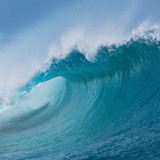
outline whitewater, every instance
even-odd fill
[[[96,1],[87,1],[75,2],[67,6],[63,6],[49,16],[44,18],[32,25],[23,29],[5,40],[1,35],[0,40],[0,159],[4,160],[39,159],[105,159],[109,160],[116,159],[156,159],[160,159],[160,23],[157,17],[159,13],[156,9],[160,4],[158,1],[123,1]],[[154,11],[150,10],[154,7]]]

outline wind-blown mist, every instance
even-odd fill
[[[21,30],[14,33],[4,41],[2,36],[0,46],[0,153],[0,159],[111,159],[158,159],[160,155],[160,135],[159,137],[160,127],[159,119],[160,105],[160,27],[158,17],[160,5],[158,1],[112,1],[101,1],[75,1],[66,6],[62,6],[33,24],[25,27]]]

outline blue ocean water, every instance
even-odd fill
[[[18,89],[20,95],[17,99],[18,102],[14,102],[16,107],[21,106],[25,108],[33,106],[31,110],[26,109],[15,117],[0,124],[0,158],[3,159],[93,159],[159,159],[160,155],[160,79],[160,42],[151,38],[146,39],[140,38],[136,40],[131,40],[120,46],[100,46],[93,61],[87,60],[85,56],[76,48],[69,53],[67,57],[58,61],[53,58],[49,67],[43,72],[37,72],[30,79],[26,85]]]
[[[160,33],[159,10],[160,2],[157,0],[143,0],[99,1],[95,0],[89,1],[75,1],[65,2],[61,1],[46,1],[41,4],[36,5],[36,2],[26,1],[25,5],[16,0],[11,6],[12,10],[1,11],[1,13],[5,13],[4,17],[6,22],[0,29],[0,160],[84,160],[82,159],[91,160],[101,159],[112,160],[160,160]],[[14,23],[5,17],[14,11],[17,11],[12,16],[17,18],[12,27],[4,25]],[[30,14],[27,13],[28,7],[32,5]],[[27,20],[27,16],[34,14],[34,16]],[[22,8],[15,8],[20,5]],[[8,3],[5,1],[0,4]],[[4,18],[1,14],[0,19]],[[8,32],[3,34],[2,31]]]

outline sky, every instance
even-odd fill
[[[83,14],[83,8],[85,13],[85,17],[90,12],[95,11],[96,13],[96,7],[95,9],[93,8],[97,6],[97,10],[99,8],[98,4],[100,4],[102,9],[100,12],[106,12],[106,14],[110,13],[111,16],[115,14],[119,14],[116,12],[120,12],[120,10],[126,10],[126,4],[130,2],[133,6],[140,2],[141,4],[141,10],[137,11],[137,13],[140,16],[135,18],[141,19],[142,17],[149,16],[153,17],[158,19],[159,17],[158,13],[160,13],[159,8],[160,4],[160,0],[138,0],[140,1],[132,0],[128,1],[124,0],[111,0],[113,1],[108,0],[104,1],[104,0],[99,1],[97,0],[91,0],[93,1],[87,0],[88,1],[80,0],[82,1],[74,0],[0,0],[0,34],[12,34],[19,31],[24,28],[26,28],[35,24],[43,19],[52,15],[57,12],[66,8],[71,8],[71,10],[75,3],[79,5],[81,7],[82,13],[79,14]],[[99,19],[103,19],[104,17],[102,16],[97,18]],[[90,8],[92,8],[92,11],[90,11]],[[93,5],[96,4],[95,6]],[[87,12],[88,9],[88,13]]]
[[[69,5],[70,2],[69,1],[61,0],[0,0],[0,33],[3,34],[12,34],[22,29],[30,26],[33,25],[42,19],[43,19],[51,14],[52,14],[58,10],[60,8]]]

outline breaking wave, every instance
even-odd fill
[[[160,157],[160,135],[160,62],[160,41],[155,38],[147,36],[129,40],[119,45],[102,45],[97,48],[95,56],[90,61],[86,55],[86,51],[84,54],[76,45],[65,57],[58,59],[53,57],[42,66],[43,70],[37,72],[23,85],[16,90],[16,96],[12,96],[8,105],[1,102],[0,107],[0,157],[6,159],[27,159],[31,158],[52,159],[98,159],[102,158],[111,159],[155,159]]]

